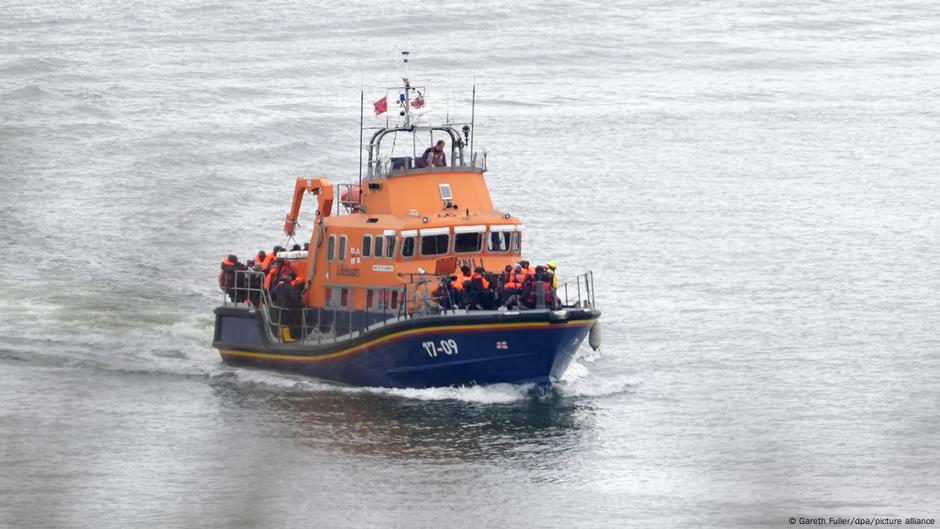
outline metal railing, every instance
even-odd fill
[[[584,308],[595,307],[594,286],[593,271],[588,271],[573,278],[560,285],[557,290],[558,297],[562,300],[563,307],[580,307]]]
[[[447,167],[416,167],[414,157],[393,157],[386,155],[378,158],[370,163],[366,178],[375,178],[393,175],[411,174],[435,171],[458,171],[475,170],[485,172],[487,168],[487,151],[471,153],[469,161],[460,155],[454,160],[450,160]]]
[[[273,284],[270,290],[264,288],[264,272],[250,270],[242,270],[233,272],[233,285],[223,289],[223,305],[228,306],[241,306],[260,313],[269,339],[275,342],[333,343],[357,337],[373,329],[407,319],[457,314],[477,310],[494,310],[504,307],[515,310],[577,308],[594,308],[594,285],[592,272],[581,274],[562,284],[551,292],[553,300],[549,305],[544,302],[544,291],[536,292],[535,303],[529,306],[518,295],[514,301],[510,292],[505,292],[495,273],[491,275],[491,289],[485,293],[492,296],[492,303],[479,304],[466,292],[459,292],[451,288],[449,275],[421,274],[400,274],[405,283],[399,287],[334,287],[326,307],[302,307],[299,294],[293,294],[296,306],[277,304],[271,294],[279,294]]]

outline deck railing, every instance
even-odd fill
[[[331,299],[325,307],[288,307],[275,304],[270,290],[263,288],[264,274],[257,270],[234,271],[234,284],[223,292],[223,306],[242,306],[261,314],[269,340],[281,343],[301,341],[307,343],[331,343],[357,337],[372,329],[404,320],[425,317],[437,317],[467,312],[467,305],[459,306],[451,288],[438,288],[442,283],[449,286],[449,276],[428,274],[401,274],[404,283],[399,287],[374,287],[348,288],[344,299]],[[592,271],[577,276],[562,284],[553,293],[557,302],[552,306],[537,302],[535,309],[594,308],[594,288]],[[517,302],[509,310],[529,310]],[[476,309],[471,305],[469,311]]]

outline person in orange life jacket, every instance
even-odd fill
[[[499,286],[496,290],[497,303],[501,305],[504,304],[517,288],[514,279],[513,265],[506,265],[503,272],[499,275]]]
[[[475,268],[474,273],[470,277],[470,284],[471,290],[486,290],[490,289],[490,282],[482,275],[486,272],[484,268],[479,266]]]
[[[520,264],[515,264],[512,273],[508,282],[504,285],[505,295],[502,301],[502,305],[507,308],[518,308],[521,300],[521,294],[527,279],[532,276],[526,275]]]
[[[284,250],[282,246],[275,246],[270,254],[267,254],[262,262],[262,270],[267,274],[269,271],[269,269],[277,257],[277,253]]]
[[[500,276],[500,280],[503,286],[499,289],[497,302],[501,305],[506,305],[512,296],[518,294],[525,282],[525,274],[520,272],[520,266],[506,265],[506,268]]]
[[[267,256],[267,253],[263,250],[259,250],[256,254],[255,258],[254,259],[254,263],[260,265],[264,261]]]
[[[536,270],[532,268],[529,261],[525,260],[521,260],[519,263],[523,272],[529,276],[535,274]]]
[[[288,264],[284,258],[276,258],[273,262],[267,269],[264,285],[264,288],[270,290],[280,277],[283,276],[289,275],[291,271]]]
[[[444,151],[445,144],[444,140],[439,140],[434,147],[430,147],[424,151],[423,155],[416,161],[416,167],[422,168],[427,167],[446,167],[446,155]]]
[[[287,276],[296,275],[296,273],[293,268],[293,264],[289,261],[281,258],[282,259],[278,259],[278,270],[277,274],[278,278]]]
[[[470,267],[465,265],[460,270],[461,274],[457,276],[456,282],[453,286],[458,290],[465,290],[469,286],[468,283],[471,277],[471,271]]]
[[[539,292],[544,292],[543,297],[546,308],[552,308],[554,304],[554,295],[551,286],[551,278],[545,275],[543,266],[537,266],[535,270],[535,274],[528,279],[523,289],[522,298],[524,304],[529,308],[534,308],[537,304],[537,296]]]
[[[239,277],[243,274],[236,274],[237,271],[247,270],[247,268],[244,264],[239,262],[237,256],[230,254],[221,262],[221,271],[219,277],[219,285],[226,293],[232,301],[238,302],[243,300],[246,293],[236,287],[244,285],[236,285],[236,281],[241,282],[245,278]]]
[[[471,309],[475,308],[483,310],[493,310],[495,299],[494,294],[490,287],[490,283],[484,276],[485,271],[483,267],[476,267],[471,277],[469,284],[469,300]]]
[[[460,307],[463,303],[465,295],[465,290],[471,274],[469,266],[464,266],[460,268],[460,273],[450,276],[450,287],[449,291],[453,299],[453,304]]]

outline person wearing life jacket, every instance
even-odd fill
[[[254,263],[257,264],[261,265],[265,260],[267,256],[267,253],[263,250],[259,250],[256,254],[255,258],[254,259]]]
[[[554,295],[550,279],[544,272],[544,268],[540,265],[535,268],[535,274],[528,279],[523,290],[522,297],[523,303],[529,308],[539,308],[538,292],[542,292],[543,300],[546,308],[552,308],[554,305]]]
[[[537,271],[531,266],[529,261],[525,260],[521,260],[519,263],[521,268],[524,273],[528,276],[534,275]]]
[[[498,290],[497,303],[503,305],[508,301],[510,297],[517,293],[523,284],[516,281],[516,273],[512,265],[507,265],[500,277],[501,286]]]
[[[424,151],[423,155],[417,160],[415,164],[417,168],[436,167],[446,167],[446,155],[444,151],[445,144],[444,140],[439,140],[434,147],[430,147]]]
[[[467,285],[466,286],[466,282],[470,280],[471,276],[471,270],[469,266],[463,266],[460,270],[460,274],[456,275],[456,278],[452,281],[452,285],[453,289],[459,291],[463,291]]]
[[[271,253],[266,255],[262,262],[262,270],[267,274],[271,266],[277,257],[277,253],[284,250],[280,245],[274,247]]]
[[[482,275],[485,273],[485,269],[482,267],[476,267],[473,273],[470,277],[470,285],[471,289],[480,290],[486,290],[490,289],[490,282]]]
[[[276,258],[265,270],[265,275],[264,288],[271,291],[272,285],[276,284],[278,279],[281,277],[280,271],[285,262],[284,258]]]
[[[235,272],[248,269],[245,265],[239,262],[237,256],[230,254],[221,262],[221,271],[219,277],[219,286],[224,290],[231,300],[237,302],[242,300],[238,298],[243,298],[246,293],[237,288],[237,274]]]
[[[469,305],[471,309],[492,310],[495,304],[495,297],[489,280],[484,276],[485,270],[483,267],[476,267],[469,281]]]
[[[550,274],[551,278],[552,288],[557,290],[559,283],[557,276],[557,262],[554,260],[547,262],[546,269],[546,274]]]
[[[292,262],[286,259],[278,258],[278,267],[277,276],[278,278],[292,276],[292,275],[296,276]]]
[[[453,297],[453,304],[456,306],[462,306],[465,299],[466,289],[472,272],[468,266],[462,266],[457,274],[450,276],[450,292]]]

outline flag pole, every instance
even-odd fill
[[[363,135],[364,113],[364,90],[361,90],[360,109],[360,136],[359,169],[359,177],[360,199],[361,197],[362,172],[363,142]]]

